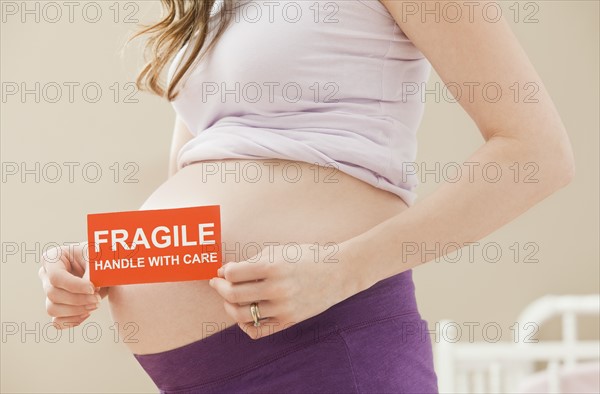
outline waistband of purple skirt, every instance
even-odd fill
[[[413,319],[420,319],[416,301],[414,284],[412,278],[412,269],[387,278],[333,306],[321,313],[301,322],[288,326],[282,330],[255,340],[250,338],[237,324],[181,347],[158,353],[139,355],[133,355],[152,379],[159,389],[167,391],[184,390],[188,387],[213,384],[241,373],[259,364],[271,361],[314,343],[325,341],[334,334],[343,330],[392,318],[406,315]],[[262,322],[262,327],[270,333],[269,322]]]

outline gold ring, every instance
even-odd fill
[[[254,322],[254,326],[257,327],[261,326],[260,325],[260,318],[261,320],[260,313],[258,308],[258,304],[255,302],[250,305],[250,311]]]

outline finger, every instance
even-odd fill
[[[87,294],[94,294],[95,291],[94,286],[89,280],[78,277],[72,274],[66,269],[65,265],[60,262],[56,262],[54,263],[49,263],[46,267],[48,280],[52,286],[63,289],[72,293]]]
[[[42,263],[42,265],[38,271],[38,275],[41,280],[43,280],[47,275],[45,266]]]
[[[54,303],[47,298],[46,301],[46,310],[48,314],[53,317],[63,317],[83,315],[83,314],[88,313],[98,308],[99,304],[93,304],[82,306],[78,306],[62,304],[58,304]]]
[[[74,327],[79,325],[86,319],[90,316],[90,313],[86,313],[78,316],[56,317],[52,319],[53,325],[58,329],[65,329]]]
[[[255,324],[251,313],[250,305],[240,305],[224,301],[224,307],[226,312],[237,322],[245,322]],[[270,301],[261,301],[257,303],[258,305],[258,309],[260,317],[260,321],[267,320],[276,316],[278,309],[278,305]]]
[[[102,295],[98,290],[92,295],[80,294],[72,293],[60,288],[52,286],[47,275],[43,274],[40,275],[44,289],[49,300],[54,303],[72,305],[85,305],[99,303],[102,299]]]
[[[83,243],[82,242],[48,249],[44,251],[42,255],[43,259],[43,265],[47,267],[52,264],[59,263],[63,265],[66,269],[69,272],[75,276],[82,277],[85,273],[89,259],[87,256],[87,242]]]
[[[50,286],[44,285],[48,299],[54,303],[59,304],[73,305],[78,306],[82,306],[99,303],[102,299],[100,294],[97,292],[92,295],[79,294],[71,293],[63,289],[48,285]]]
[[[253,322],[238,323],[238,325],[244,333],[254,340],[260,339],[260,338],[268,336],[277,332],[281,330],[281,328],[277,328],[279,324],[273,318],[273,323],[267,325],[263,325],[256,327]]]
[[[81,261],[83,260],[81,248],[71,249],[60,248],[56,251],[58,258],[51,257],[45,252],[43,258],[44,273],[41,268],[39,273],[41,278],[45,274],[48,278],[52,286],[61,288],[73,293],[88,294],[94,294],[94,285],[88,280],[81,277],[84,271],[85,261]]]
[[[217,292],[217,293],[227,301],[231,303],[245,303],[271,299],[275,297],[280,293],[277,282],[259,281],[254,282],[232,283],[225,279],[216,277],[211,280],[211,285]]]
[[[252,262],[242,261],[235,263],[228,263],[222,266],[220,269],[222,273],[222,277],[231,282],[235,283],[258,280],[265,279],[272,277],[276,269],[274,263],[264,262]]]

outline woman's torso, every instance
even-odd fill
[[[223,256],[225,262],[246,259],[268,243],[339,243],[364,232],[405,209],[414,199],[415,175],[403,174],[402,163],[414,160],[416,153],[416,131],[424,108],[419,94],[408,94],[408,88],[419,88],[429,75],[429,63],[401,31],[383,5],[376,0],[277,2],[241,0],[235,11],[234,20],[210,53],[191,70],[173,106],[194,137],[180,149],[177,160],[180,171],[159,188],[146,202],[141,209],[153,209],[205,205],[221,205]],[[112,313],[124,337],[138,329],[127,345],[136,354],[161,352],[198,340],[234,324],[223,308],[223,299],[204,281],[112,287],[109,292]],[[333,163],[333,169],[310,163]],[[185,58],[187,52],[183,47],[177,58]],[[263,173],[255,180],[257,164]],[[170,79],[175,69],[173,65],[169,71]]]
[[[141,209],[155,209],[205,205],[221,205],[222,253],[225,262],[247,259],[258,252],[257,246],[265,247],[268,243],[338,243],[354,237],[407,208],[406,204],[398,196],[374,187],[335,169],[285,160],[222,160],[192,164],[184,168],[162,185],[150,196]],[[213,334],[236,323],[224,311],[222,298],[204,281],[180,282],[120,286],[110,287],[109,294],[111,313],[121,332],[120,336],[133,353],[144,354],[161,352],[182,346]],[[335,258],[335,245],[328,248]],[[339,265],[343,270],[343,261]]]

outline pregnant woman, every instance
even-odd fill
[[[39,273],[47,293],[47,310],[59,328],[83,322],[107,294],[112,315],[121,328],[132,322],[139,329],[129,349],[162,392],[372,392],[409,393],[437,391],[430,338],[415,299],[412,269],[466,244],[481,239],[572,181],[575,163],[566,131],[546,89],[503,18],[490,19],[495,3],[452,3],[456,11],[449,20],[445,2],[412,2],[396,0],[290,1],[197,1],[163,0],[164,19],[146,29],[150,58],[137,83],[170,100],[177,115],[171,152],[170,177],[143,203],[142,210],[209,205],[221,206],[223,267],[213,280],[133,285],[94,289],[84,276],[85,262],[82,249],[63,254],[60,264],[45,264]],[[485,142],[461,166],[463,177],[445,183],[425,200],[415,204],[416,133],[424,110],[425,88],[432,66],[477,126]],[[511,168],[535,165],[535,183],[515,178]],[[535,86],[532,100],[515,99],[514,87]],[[492,166],[501,176],[490,177],[482,168]]]

